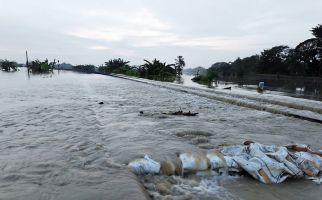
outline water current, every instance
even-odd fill
[[[175,157],[182,152],[197,152],[225,145],[240,144],[247,140],[252,140],[266,144],[284,145],[290,143],[305,143],[316,149],[322,149],[322,124],[238,106],[192,94],[123,79],[95,74],[81,74],[65,71],[51,75],[27,76],[24,70],[14,73],[0,72],[0,199],[56,199],[147,199],[151,197],[155,199],[281,199],[320,199],[322,195],[321,186],[306,180],[291,180],[279,185],[267,185],[261,184],[247,176],[237,177],[220,176],[206,173],[193,175],[186,177],[166,177],[158,176],[136,177],[125,166],[131,161],[147,154],[157,161],[169,157]],[[181,110],[200,113],[196,117],[172,116],[161,114]],[[168,194],[162,194],[155,188],[160,181],[170,183]],[[145,188],[141,184],[148,178]]]

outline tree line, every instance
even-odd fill
[[[246,75],[253,74],[273,74],[280,75],[303,76],[307,76],[322,77],[322,25],[319,24],[311,29],[312,34],[314,37],[304,41],[299,44],[294,48],[290,48],[289,46],[282,45],[273,47],[262,51],[259,55],[254,55],[242,59],[238,58],[233,62],[225,63],[227,62],[221,62],[213,64],[207,71],[210,75],[215,73],[220,77],[226,77],[233,76],[231,77],[241,78]]]
[[[162,62],[156,59],[152,60],[153,61],[144,60],[144,64],[137,66],[130,66],[130,61],[126,61],[120,58],[116,59],[112,59],[106,62],[102,66],[96,67],[93,65],[78,65],[73,67],[73,70],[76,71],[88,73],[113,74],[121,74],[143,78],[154,80],[163,81],[169,81],[171,82],[175,80],[180,80],[182,75],[183,68],[185,64],[184,58],[182,56],[178,56],[175,60],[175,64],[167,64],[166,62]]]
[[[47,58],[43,61],[41,61],[37,59],[29,63],[27,61],[26,65],[28,72],[28,73],[37,74],[48,73],[52,73],[57,63],[55,60],[53,62],[49,62]],[[3,71],[9,72],[13,72],[18,71],[18,67],[22,67],[24,65],[18,63],[14,61],[4,60],[0,60],[0,69]]]
[[[130,66],[130,61],[126,61],[120,58],[116,59],[112,59],[106,62],[102,65],[98,67],[94,65],[80,65],[72,66],[71,70],[84,73],[89,73],[112,74],[121,74],[154,80],[163,81],[169,81],[171,82],[176,80],[180,81],[185,63],[183,56],[178,56],[175,60],[175,64],[168,64],[159,60],[155,59],[151,61],[145,60],[143,65],[137,66]],[[31,74],[48,73],[53,73],[54,68],[61,69],[59,62],[54,61],[50,63],[47,58],[43,61],[36,60],[29,62],[27,60],[26,66],[28,70]],[[0,60],[0,69],[7,72],[12,71],[17,71],[19,65],[17,62],[5,60]]]

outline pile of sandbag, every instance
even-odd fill
[[[183,153],[179,155],[178,159],[174,161],[170,160],[166,160],[159,163],[146,156],[144,158],[133,161],[128,165],[133,172],[137,174],[156,173],[156,174],[161,173],[167,175],[180,175],[187,172],[192,172],[210,170],[214,170],[220,172],[228,172],[241,173],[246,172],[256,179],[263,183],[280,183],[284,181],[288,178],[304,178],[312,180],[317,183],[322,183],[322,151],[315,152],[306,145],[289,145],[285,146],[265,145],[248,141],[241,145],[227,146],[218,150],[214,150],[203,153]]]

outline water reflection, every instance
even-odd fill
[[[307,78],[287,77],[281,76],[277,77],[271,76],[266,76],[258,76],[246,77],[242,79],[232,78],[218,81],[218,87],[221,88],[227,86],[237,87],[243,89],[250,91],[256,91],[259,82],[264,82],[266,90],[278,92],[278,94],[295,97],[316,100],[322,101],[322,78]],[[191,81],[191,79],[194,76],[183,75],[185,85],[196,87],[205,87]]]

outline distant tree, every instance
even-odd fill
[[[319,25],[311,29],[312,34],[316,37],[307,40],[301,43],[295,48],[295,52],[299,61],[307,66],[307,74],[311,76],[322,76],[322,25]]]
[[[318,76],[322,77],[322,26],[320,24],[310,30],[315,37],[307,40],[299,44],[295,49],[282,45],[273,47],[265,50],[259,55],[255,55],[241,59],[242,58],[237,58],[233,63],[219,62],[214,64],[208,69],[217,72],[220,78],[231,77],[235,77],[240,78],[246,75],[258,73],[267,74],[278,74],[302,76],[308,75],[313,76]]]
[[[94,73],[96,72],[95,68],[97,68],[93,65],[75,65],[77,66],[73,66],[72,69],[73,70],[78,72],[89,73]]]
[[[169,64],[163,63],[156,59],[155,59],[151,62],[147,60],[144,60],[145,64],[141,65],[139,69],[140,78],[141,77],[146,78],[154,80],[167,81],[174,81],[176,76],[176,72],[174,68],[171,67],[175,65],[173,64]]]
[[[276,46],[270,49],[264,50],[261,54],[259,64],[259,73],[276,74],[288,74],[288,67],[286,63],[286,62],[290,49],[288,46],[280,45],[282,46]]]
[[[255,55],[241,59],[240,58],[235,61],[232,63],[231,64],[233,73],[239,78],[241,78],[245,75],[253,74],[256,73],[257,69],[258,69],[260,60],[260,56],[258,55]]]
[[[322,25],[320,24],[315,27],[313,27],[311,31],[314,36],[319,39],[322,39]]]
[[[107,62],[105,62],[105,65],[99,67],[99,72],[108,74],[111,73],[122,74],[126,74],[131,68],[128,64],[131,62],[127,61],[126,61],[120,58],[116,59],[112,59]]]
[[[19,66],[17,62],[13,61],[4,60],[0,60],[0,69],[7,72],[13,71],[17,71],[18,67]]]
[[[183,68],[184,68],[186,64],[184,60],[183,56],[179,56],[175,59],[175,63],[174,67],[175,65],[176,77],[179,81],[180,80],[182,75]]]
[[[213,71],[217,73],[220,77],[227,77],[231,76],[233,72],[232,71],[232,67],[230,63],[222,62],[218,62],[214,64],[207,70],[207,72],[209,71]]]
[[[296,53],[295,49],[290,49],[286,62],[287,63],[289,75],[299,76],[303,76],[306,75],[307,67],[307,65],[305,63],[301,62],[299,62],[297,53]]]

